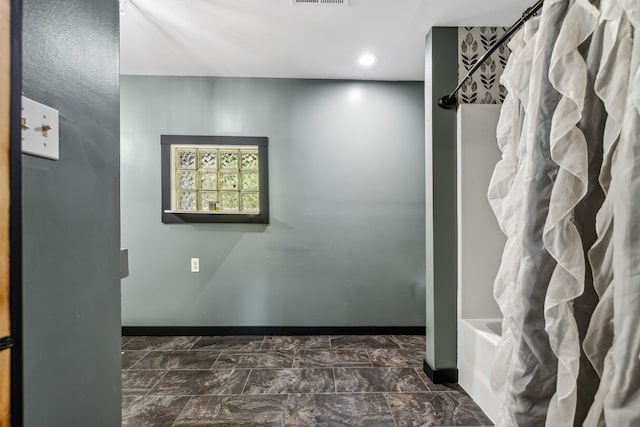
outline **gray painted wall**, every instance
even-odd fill
[[[130,251],[130,276],[123,280],[123,325],[262,325],[283,326],[424,325],[425,271],[424,212],[424,103],[422,82],[360,82],[272,79],[121,76],[122,162],[122,242]],[[160,134],[231,135],[269,136],[271,225],[211,224],[163,225],[160,221]],[[200,257],[200,273],[189,273],[190,257]]]
[[[425,164],[427,197],[426,202],[426,351],[427,361],[433,369],[455,368],[457,363],[457,218],[456,151],[457,127],[456,110],[445,110],[438,107],[437,102],[439,98],[454,88],[457,83],[457,28],[433,27],[426,37],[425,62],[425,110],[427,119],[425,125]]]
[[[119,61],[118,2],[114,0],[24,0],[23,73],[24,95],[60,110],[60,161],[54,161],[23,155],[23,210],[25,426],[117,426],[121,424],[120,394],[119,165],[119,100],[118,77]]]

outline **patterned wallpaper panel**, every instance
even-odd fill
[[[479,69],[460,89],[458,98],[460,103],[475,104],[495,104],[502,103],[506,94],[505,90],[499,83],[500,78],[506,64],[510,51],[505,43],[481,65]],[[508,28],[494,27],[458,27],[458,70],[459,80],[463,78],[467,72],[484,53],[505,33]]]

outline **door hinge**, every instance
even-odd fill
[[[4,337],[0,338],[0,351],[11,348],[13,346],[13,342],[11,337],[7,336],[8,337]]]

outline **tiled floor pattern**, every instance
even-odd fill
[[[381,426],[397,427],[410,426],[491,426],[490,421],[470,398],[457,386],[434,385],[422,371],[422,361],[425,344],[423,336],[207,336],[203,337],[122,337],[123,426],[136,427],[154,426]]]

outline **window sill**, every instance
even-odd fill
[[[242,223],[269,224],[269,215],[262,213],[233,212],[223,211],[182,211],[164,210],[162,213],[162,222],[166,224],[207,223]]]

